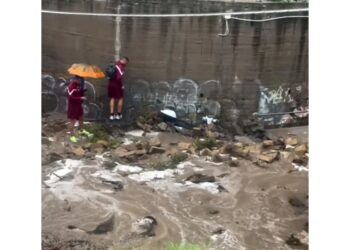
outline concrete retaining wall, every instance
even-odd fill
[[[126,86],[125,107],[126,116],[131,113],[135,116],[140,110],[169,106],[177,110],[178,114],[185,118],[196,119],[199,111],[219,116],[222,121],[229,125],[256,112],[264,114],[290,111],[295,104],[307,107],[308,85],[308,18],[288,19],[259,23],[229,20],[229,36],[217,35],[225,31],[225,20],[221,17],[146,18],[88,17],[42,14],[42,74],[49,74],[58,82],[59,77],[68,77],[66,70],[72,63],[83,62],[96,64],[103,68],[116,57],[127,54],[131,61],[128,66],[124,82]],[[255,4],[214,1],[159,0],[111,1],[49,1],[43,1],[43,9],[66,11],[128,13],[194,13],[248,10],[280,9],[308,7],[304,4]],[[93,89],[91,103],[95,107],[92,117],[100,117],[107,110],[106,81],[89,79]],[[63,100],[55,106],[56,91],[60,84],[54,82],[55,88],[45,88],[43,107],[43,112],[50,111],[49,105],[63,112],[65,108]],[[269,121],[276,124],[281,122],[280,116]],[[266,18],[269,16],[252,16],[244,18]],[[292,13],[296,15],[304,15],[308,13]]]

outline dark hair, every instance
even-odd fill
[[[129,62],[129,58],[125,56],[120,59],[124,59],[128,62]]]

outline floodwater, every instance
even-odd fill
[[[176,168],[157,171],[146,168],[142,162],[130,164],[119,164],[112,168],[103,167],[105,161],[110,160],[108,153],[87,161],[65,159],[43,167],[42,209],[42,225],[43,235],[53,235],[62,241],[79,240],[90,242],[98,249],[161,249],[170,242],[201,243],[213,249],[245,249],[250,250],[293,249],[284,242],[291,233],[301,231],[308,220],[308,171],[288,171],[293,168],[291,164],[280,160],[270,164],[268,168],[259,168],[250,161],[239,159],[239,167],[230,167],[225,164],[206,161],[205,157],[192,156],[186,161],[179,164]],[[157,221],[153,236],[141,237],[132,232],[134,223],[145,216],[153,216]],[[199,173],[215,177],[215,182],[194,183],[184,180],[193,173]],[[181,135],[163,135],[162,143],[183,140]],[[121,182],[124,184],[122,191],[112,184]]]

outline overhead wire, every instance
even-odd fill
[[[301,12],[307,12],[309,8],[301,8],[297,9],[292,9],[274,10],[252,11],[229,12],[205,13],[188,13],[166,14],[139,14],[133,13],[129,14],[111,13],[99,13],[77,12],[69,12],[61,11],[45,10],[41,10],[42,13],[47,14],[70,15],[91,16],[124,17],[150,17],[148,18],[157,17],[197,17],[214,16],[237,15],[261,14],[274,14],[278,13]]]

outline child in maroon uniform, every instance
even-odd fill
[[[119,120],[122,118],[121,111],[122,113],[123,99],[123,93],[124,87],[122,81],[122,77],[124,73],[126,64],[130,61],[127,57],[123,57],[122,59],[117,62],[116,63],[115,68],[116,66],[116,72],[115,77],[114,79],[110,79],[108,83],[108,96],[110,100],[110,120],[114,120],[115,119]],[[115,102],[116,98],[118,100],[117,107],[117,113],[116,116],[114,112],[115,108]]]
[[[83,102],[86,98],[84,95],[84,91],[81,90],[80,85],[80,81],[79,77],[74,77],[71,81],[68,87],[68,107],[67,116],[70,121],[69,128],[70,134],[71,132],[71,136],[70,140],[73,142],[77,142],[77,140],[75,136],[74,135],[74,125],[76,121],[79,121],[79,129],[82,130],[83,128],[83,108],[82,106]]]

